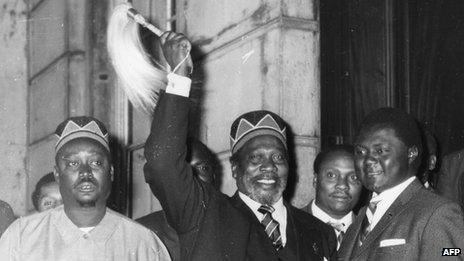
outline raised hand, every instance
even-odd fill
[[[163,53],[166,60],[170,66],[174,73],[184,76],[189,76],[192,71],[193,67],[192,59],[189,54],[191,49],[191,45],[188,39],[182,34],[169,31],[162,34],[160,38],[162,46]]]

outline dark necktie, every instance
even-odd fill
[[[276,250],[279,250],[282,246],[282,240],[279,228],[279,223],[275,220],[272,217],[272,212],[274,212],[274,208],[271,206],[267,205],[263,205],[257,210],[264,215],[264,217],[261,222],[265,229],[265,231],[268,236],[271,240]]]
[[[363,242],[369,233],[371,229],[370,224],[370,222],[367,216],[367,212],[369,211],[371,212],[372,216],[373,216],[376,210],[378,202],[380,201],[372,201],[369,203],[368,210],[366,211],[366,215],[362,223],[362,228],[361,232],[359,236],[358,245],[361,246]]]

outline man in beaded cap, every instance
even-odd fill
[[[3,260],[170,260],[169,255],[164,245],[154,233],[130,219],[111,210],[106,207],[106,202],[110,192],[113,174],[108,141],[108,133],[104,125],[95,118],[83,116],[70,118],[59,124],[56,130],[55,161],[55,178],[58,183],[63,200],[63,205],[40,213],[18,219],[7,230],[0,240],[0,255]]]
[[[220,192],[212,185],[195,178],[191,167],[186,159],[189,113],[192,106],[189,94],[191,81],[187,76],[191,70],[186,62],[180,66],[176,73],[169,74],[166,92],[161,94],[153,116],[153,122],[150,135],[145,145],[145,154],[147,162],[144,168],[145,177],[155,195],[160,201],[169,223],[179,234],[182,260],[321,260],[334,258],[336,254],[336,243],[335,234],[330,227],[305,212],[295,208],[283,200],[282,194],[286,187],[289,172],[286,133],[286,125],[280,117],[272,112],[263,110],[246,113],[238,117],[232,125],[230,136],[232,156],[231,160],[232,172],[237,184],[238,190],[233,197],[228,197]],[[164,55],[171,67],[180,63],[187,53],[188,40],[182,35],[171,32],[167,32],[161,37]]]

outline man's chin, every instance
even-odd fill
[[[252,193],[252,199],[262,204],[267,205],[272,205],[276,203],[282,196],[282,193],[280,192],[276,189],[277,190],[269,191],[265,190],[267,191],[260,190],[260,191],[256,193]]]
[[[80,207],[85,208],[95,207],[96,205],[96,200],[79,200],[77,201]]]
[[[352,209],[348,206],[335,206],[332,211],[335,215],[340,216],[344,216],[348,214],[351,210]]]

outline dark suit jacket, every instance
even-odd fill
[[[367,236],[361,247],[357,247],[357,239],[361,231],[361,224],[365,216],[366,208],[361,209],[354,223],[350,226],[339,250],[339,260],[436,260],[457,260],[450,257],[441,257],[442,249],[448,247],[458,247],[464,250],[464,218],[462,210],[458,205],[431,192],[423,187],[419,181],[415,180],[400,194],[374,228]],[[384,247],[380,247],[380,243],[392,239],[405,239],[405,244]],[[459,261],[464,259],[461,254]]]
[[[436,188],[437,194],[441,195],[460,204],[464,208],[464,149],[450,154],[444,157],[441,163],[441,167],[438,173]]]
[[[164,244],[168,250],[171,257],[172,261],[180,261],[180,249],[179,238],[176,231],[169,225],[166,219],[165,214],[163,210],[154,212],[140,218],[136,219],[136,221],[154,232],[161,240]]]
[[[193,178],[192,169],[185,160],[188,123],[189,114],[191,103],[188,98],[169,94],[161,94],[155,113],[150,135],[145,146],[145,154],[147,162],[144,168],[145,177],[155,195],[160,201],[170,225],[178,232],[181,245],[181,260],[188,260],[278,260],[278,254],[258,220],[252,212],[238,196],[230,198],[214,189],[211,185]],[[323,260],[324,256],[328,258],[335,256],[336,241],[335,235],[330,227],[304,212],[287,204],[288,220],[287,235],[294,236],[296,260]]]

